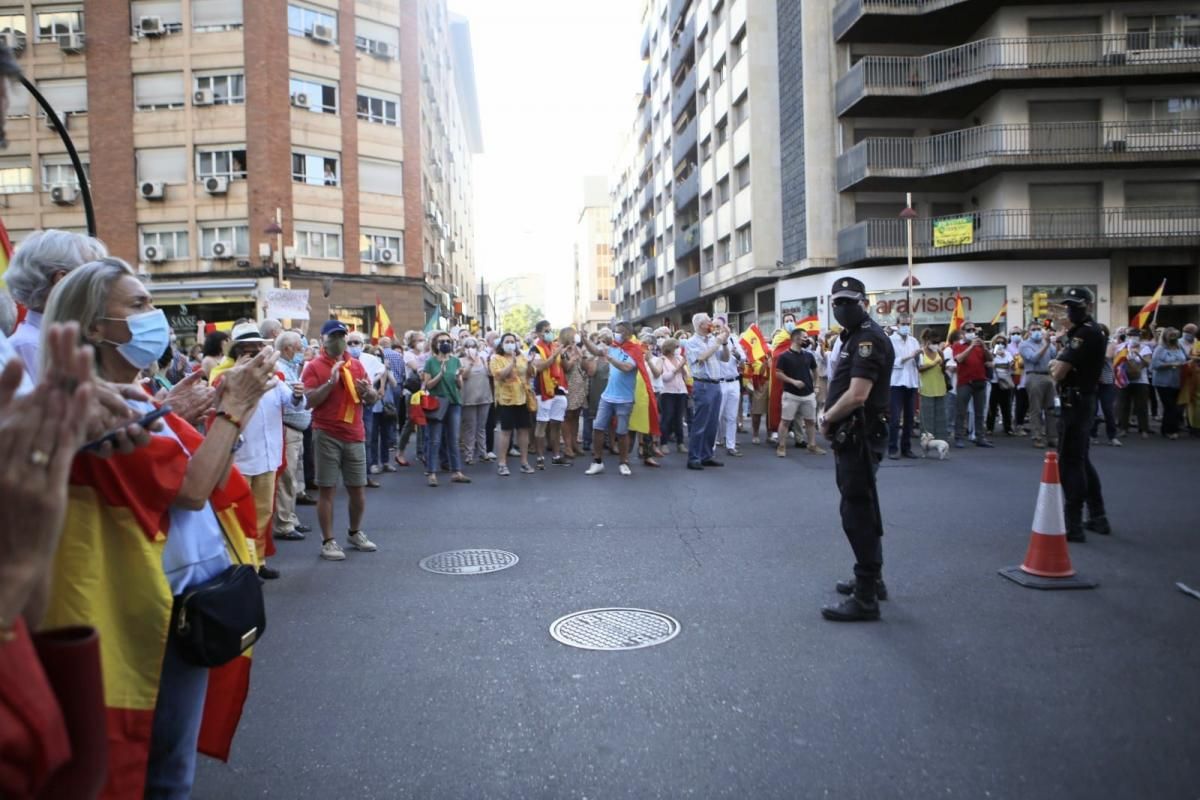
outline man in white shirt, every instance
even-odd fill
[[[737,435],[738,413],[741,400],[741,378],[742,364],[745,359],[744,351],[734,340],[733,332],[729,327],[725,316],[719,314],[714,321],[714,332],[723,333],[731,339],[728,349],[730,357],[727,361],[717,360],[714,365],[716,378],[720,381],[719,386],[721,399],[717,435],[713,448],[720,446],[723,441],[727,454],[732,457],[739,457],[743,454],[737,448]]]
[[[916,458],[911,446],[917,392],[920,385],[918,366],[921,348],[916,338],[911,335],[911,317],[904,315],[899,317],[897,331],[890,336],[895,355],[890,383],[889,442],[889,458],[898,459],[902,455],[907,458]]]

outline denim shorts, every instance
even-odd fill
[[[628,433],[630,417],[634,406],[634,402],[622,403],[615,403],[601,398],[593,426],[596,431],[607,431],[614,416],[617,422],[617,435],[624,435]]]

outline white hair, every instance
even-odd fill
[[[706,312],[698,312],[692,316],[692,321],[693,329],[698,332],[700,325],[711,322],[711,318]]]
[[[14,253],[11,263],[4,276],[14,299],[31,310],[40,312],[44,310],[53,284],[53,278],[56,273],[70,271],[84,264],[106,258],[109,254],[106,246],[98,239],[85,235],[54,229],[35,232],[24,239]]]
[[[276,336],[274,340],[274,346],[277,351],[288,346],[294,345],[298,347],[303,343],[300,335],[293,331],[284,331]]]
[[[259,326],[259,331],[262,338],[269,340],[276,339],[279,335],[283,327],[281,322],[277,319],[271,318],[267,318],[262,321]]]
[[[5,290],[0,289],[0,332],[6,336],[10,336],[15,328],[17,321],[17,309],[15,303],[9,293]]]

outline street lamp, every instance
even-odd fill
[[[905,221],[906,230],[907,274],[905,284],[907,291],[906,302],[907,314],[912,315],[912,288],[914,284],[913,267],[913,220],[919,216],[912,206],[912,193],[906,193],[906,207],[899,213],[899,218]]]

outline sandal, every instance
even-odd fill
[[[511,474],[509,468],[505,465],[500,465],[497,470],[497,474],[500,476],[508,476]]]
[[[438,487],[438,482],[436,474],[430,473],[427,477],[427,485],[431,487]]]
[[[453,474],[451,481],[453,483],[465,484],[469,484],[472,482],[470,478],[464,474],[460,472]]]
[[[407,467],[411,465],[401,454],[397,454],[394,459],[396,464],[402,467]]]
[[[652,458],[643,458],[643,464],[648,467],[657,468],[661,466],[659,463]]]

